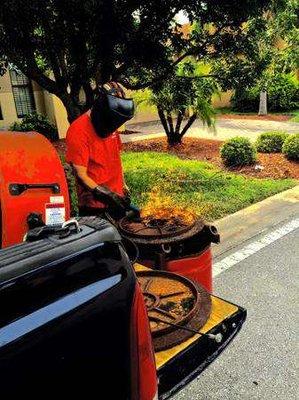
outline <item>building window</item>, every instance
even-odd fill
[[[35,105],[32,87],[30,80],[21,72],[14,70],[16,69],[10,69],[10,76],[11,80],[13,95],[14,99],[18,118],[22,118],[27,114],[33,112],[35,109]]]

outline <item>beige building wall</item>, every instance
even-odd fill
[[[5,129],[14,122],[19,120],[17,117],[14,99],[13,97],[10,76],[8,72],[0,77],[0,105],[3,118],[0,121],[0,129]]]
[[[56,96],[44,90],[44,98],[46,114],[52,123],[56,124],[59,134],[59,138],[65,138],[67,130],[69,126],[69,123],[67,118],[67,114],[64,106],[60,99]]]
[[[0,105],[3,118],[4,119],[0,119],[0,129],[6,129],[15,122],[19,122],[22,120],[17,117],[16,109],[12,89],[11,81],[9,72],[7,72],[2,76],[0,76]],[[36,109],[37,112],[45,115],[46,111],[44,97],[44,92],[36,82],[32,82],[32,86],[35,103]]]

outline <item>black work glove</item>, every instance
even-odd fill
[[[95,199],[103,203],[109,207],[110,208],[124,210],[126,209],[126,203],[123,197],[112,191],[110,189],[105,186],[100,185],[93,189],[93,195]]]

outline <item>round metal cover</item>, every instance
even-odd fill
[[[202,220],[196,220],[191,224],[186,224],[176,220],[177,219],[168,220],[154,219],[149,222],[141,219],[139,220],[131,220],[126,218],[126,217],[119,221],[118,227],[120,234],[124,237],[130,238],[136,243],[158,244],[161,243],[170,243],[185,239],[193,236],[199,232],[204,228],[204,224]]]
[[[211,310],[211,298],[207,291],[202,287],[196,283],[182,276],[173,273],[161,271],[145,271],[136,273],[143,293],[148,313],[155,351],[160,351],[174,346],[186,340],[195,334],[187,329],[198,330],[204,325],[209,317]]]

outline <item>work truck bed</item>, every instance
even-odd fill
[[[179,344],[166,350],[155,353],[156,364],[159,380],[159,399],[163,400],[169,398],[201,373],[227,346],[239,331],[246,318],[246,310],[239,306],[215,296],[211,295],[212,305],[210,317],[206,323],[199,331],[199,333],[211,333],[215,335],[221,333],[222,339],[220,343],[198,334]],[[149,270],[140,264],[135,264],[135,271],[137,272]]]

